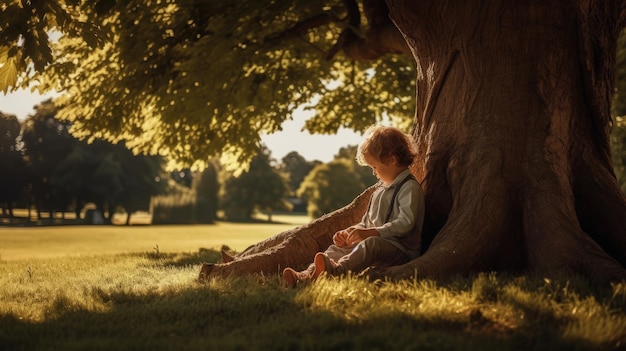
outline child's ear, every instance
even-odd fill
[[[388,166],[397,166],[398,164],[398,160],[395,155],[390,155],[383,163]]]
[[[392,155],[389,160],[389,165],[396,166],[396,167],[398,166],[398,162],[397,162],[398,160],[396,156],[394,155]]]

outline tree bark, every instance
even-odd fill
[[[374,269],[367,272],[370,278],[435,278],[486,270],[528,269],[544,271],[572,270],[602,281],[624,280],[626,276],[626,201],[617,184],[611,162],[609,143],[611,120],[609,111],[613,90],[617,36],[624,19],[623,1],[495,0],[439,1],[387,0],[390,17],[404,37],[416,62],[417,78],[417,107],[412,133],[419,147],[419,161],[412,170],[423,186],[426,199],[426,217],[423,234],[423,255],[405,265]],[[330,245],[332,233],[359,220],[364,211],[369,190],[348,206],[308,225],[278,235],[247,250],[231,262],[213,266],[212,274],[222,275],[255,272],[278,272],[282,267],[310,263],[314,254]]]
[[[621,6],[620,2],[562,1],[464,1],[418,2],[399,0],[389,0],[390,16],[407,40],[417,64],[417,110],[413,132],[423,160],[416,172],[425,189],[429,232],[437,234],[423,256],[405,265],[372,272],[374,276],[433,277],[491,269],[526,268],[545,270],[571,269],[605,281],[624,279],[626,258],[626,203],[614,177],[609,150],[610,106],[614,76],[615,52]]]

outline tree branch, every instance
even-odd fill
[[[356,60],[369,60],[378,58],[386,54],[411,53],[404,39],[399,31],[391,21],[388,15],[388,8],[383,0],[363,0],[364,14],[368,22],[366,32],[361,31],[361,14],[356,0],[344,0],[347,16],[342,19],[335,16],[330,13],[322,13],[298,22],[289,29],[276,33],[266,38],[268,43],[301,36],[309,30],[334,23],[339,23],[344,28],[331,49],[326,53],[325,58],[329,60],[342,50],[347,57]]]
[[[361,23],[360,17],[361,17],[359,9],[357,4],[355,0],[344,0],[343,2],[347,10],[347,15],[348,23],[347,27],[343,30],[335,44],[326,55],[326,60],[332,59],[343,47],[345,42],[355,35],[355,30],[359,28]]]
[[[298,22],[290,28],[280,32],[275,33],[267,37],[266,37],[265,41],[269,43],[286,39],[294,38],[295,37],[299,37],[304,34],[309,30],[336,22],[342,21],[329,13],[322,13],[309,18]]]

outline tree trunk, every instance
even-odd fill
[[[423,235],[425,253],[405,265],[369,270],[370,277],[409,278],[413,277],[436,278],[477,271],[527,268],[544,271],[571,269],[602,281],[626,279],[626,201],[618,186],[612,168],[609,146],[611,122],[609,111],[613,91],[616,41],[623,15],[622,1],[562,1],[552,0],[518,1],[501,0],[487,1],[433,1],[387,0],[390,16],[405,38],[416,61],[417,79],[417,104],[413,132],[421,156],[412,171],[421,182],[426,195],[426,218]],[[286,232],[258,244],[228,263],[215,265],[211,273],[219,275],[254,272],[278,272],[282,267],[309,263],[315,253],[328,247],[334,232],[361,219],[369,190],[347,207],[303,227]]]
[[[425,188],[429,234],[438,233],[423,256],[405,265],[375,272],[387,276],[437,277],[480,270],[526,267],[543,270],[571,269],[605,281],[624,278],[626,258],[626,203],[614,177],[609,148],[610,114],[620,7],[618,2],[564,1],[491,1],[480,7],[477,1],[438,1],[422,2],[390,0],[391,17],[409,44],[417,64],[417,111],[413,132],[423,160],[415,171]]]

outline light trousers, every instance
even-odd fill
[[[372,236],[365,239],[353,247],[343,248],[331,244],[325,252],[327,256],[338,264],[337,272],[341,274],[351,271],[351,272],[358,273],[373,265],[381,265],[390,266],[403,264],[409,262],[411,258],[399,248],[388,240],[376,236]]]

